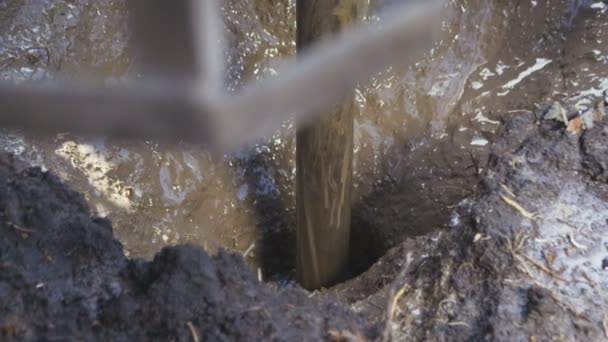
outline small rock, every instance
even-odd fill
[[[336,342],[362,342],[367,340],[362,336],[357,334],[354,334],[346,330],[339,331],[335,330],[330,330],[328,333],[329,341]]]
[[[607,269],[608,271],[608,257],[607,257],[602,260],[602,269],[606,271]]]
[[[588,109],[584,111],[581,115],[584,125],[584,129],[590,129],[594,127],[594,123],[603,120],[605,116],[605,99],[596,102],[593,108]]]
[[[596,113],[595,119],[598,121],[604,119],[605,116],[606,98],[605,96],[602,100],[598,101],[595,108],[596,110],[595,115]]]
[[[584,124],[583,118],[579,116],[575,118],[569,121],[568,120],[567,128],[567,132],[571,134],[579,134],[582,132]]]
[[[553,120],[561,122],[566,123],[568,122],[566,109],[565,111],[564,107],[558,102],[556,100],[549,108],[545,113],[544,118],[546,120]]]
[[[108,289],[112,296],[117,297],[122,293],[122,288],[121,284],[117,281],[113,281],[108,284]]]
[[[585,130],[586,129],[590,129],[594,127],[594,122],[595,110],[593,109],[587,109],[581,114],[581,118],[583,122]]]

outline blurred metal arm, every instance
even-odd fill
[[[189,90],[178,87],[157,87],[139,84],[129,87],[119,87],[106,89],[85,83],[62,85],[57,84],[41,86],[14,86],[0,83],[0,127],[21,129],[41,133],[55,133],[70,132],[82,135],[102,136],[133,139],[147,139],[175,141],[215,142],[215,112],[208,109],[198,100],[194,101]]]
[[[225,62],[223,56],[225,50],[223,44],[223,34],[220,9],[216,0],[190,0],[191,6],[191,13],[190,18],[195,35],[200,38],[195,41],[195,50],[197,58],[198,72],[197,79],[203,88],[210,92],[219,93],[225,91]]]
[[[223,80],[224,64],[222,57],[224,49],[221,45],[222,39],[219,7],[216,0],[128,0],[128,5],[132,42],[137,52],[139,68],[145,77],[196,80],[203,84],[211,91],[223,90]]]
[[[24,87],[0,83],[0,127],[11,127],[52,133],[69,131],[80,134],[90,134],[140,139],[167,139],[197,142],[206,141],[214,147],[225,151],[269,135],[279,129],[284,120],[291,118],[304,122],[312,120],[325,109],[329,109],[359,84],[391,65],[398,67],[411,64],[424,50],[419,46],[431,43],[431,31],[439,25],[440,0],[420,3],[406,3],[393,10],[393,15],[386,17],[379,26],[361,27],[312,47],[296,60],[287,61],[278,71],[279,76],[244,88],[241,93],[233,96],[224,93],[218,94],[194,80],[184,80],[177,83],[161,79],[158,84],[151,81],[133,83],[130,87],[106,89],[85,84],[74,83],[65,85],[51,84],[41,87]],[[160,59],[152,57],[151,63],[160,63]]]
[[[178,0],[174,1],[160,0],[127,0],[132,44],[135,48],[138,69],[146,76],[151,75],[157,78],[161,77],[184,78],[192,79],[198,72],[197,67],[195,41],[196,37],[190,20],[191,6],[191,1]]]

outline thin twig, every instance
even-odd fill
[[[255,243],[252,243],[243,254],[243,259],[247,258],[248,254],[255,248]]]
[[[26,228],[18,226],[14,224],[12,226],[13,230],[14,229],[21,232],[30,233],[34,233],[37,231],[35,230]]]
[[[551,270],[550,270],[530,257],[524,254],[517,254],[520,256],[524,258],[535,266],[542,271],[559,280],[566,282],[568,282],[568,280],[562,277],[562,276]]]

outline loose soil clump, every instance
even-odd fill
[[[244,263],[241,256],[222,252],[210,257],[201,247],[190,245],[164,248],[151,262],[124,257],[121,244],[113,237],[111,223],[104,219],[91,217],[82,196],[66,187],[57,177],[38,168],[30,168],[6,155],[0,155],[0,235],[0,340],[101,340],[105,341],[162,340],[191,341],[278,340],[283,341],[306,340],[320,340],[343,336],[375,339],[379,331],[364,314],[358,314],[329,298],[311,297],[303,290],[291,287],[279,287],[260,283],[255,275]]]

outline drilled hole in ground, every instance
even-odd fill
[[[373,186],[372,190],[353,204],[352,215],[349,269],[345,281],[356,277],[366,271],[391,249],[407,239],[450,228],[454,208],[466,198],[474,196],[479,182],[479,165],[484,165],[487,155],[455,147],[451,142],[439,142],[404,155],[402,162],[403,167],[400,172],[393,172],[399,176],[389,177]],[[295,221],[281,215],[281,203],[275,199],[257,198],[255,206],[260,227],[263,231],[262,252],[262,268],[266,280],[293,280],[295,276]],[[268,226],[277,228],[269,230]]]
[[[448,229],[452,221],[453,205],[476,193],[476,178],[471,177],[467,178],[457,177],[421,187],[416,185],[418,180],[414,179],[400,184],[391,182],[385,183],[353,207],[353,220],[351,228],[350,261],[351,269],[350,278],[355,277],[366,271],[391,249],[409,238],[430,234],[444,229]]]

